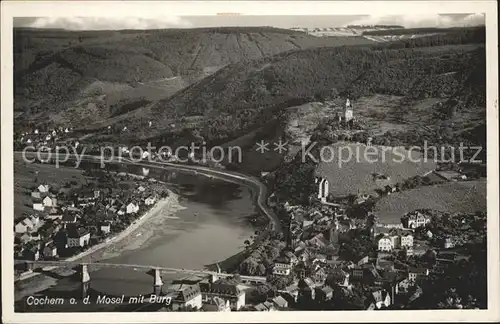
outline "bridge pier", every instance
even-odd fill
[[[82,299],[86,297],[87,297],[90,286],[90,277],[87,264],[81,264],[81,287]]]
[[[163,283],[161,277],[161,273],[159,269],[153,269],[154,274],[153,275],[154,279],[153,286],[153,293],[158,296],[161,295]]]
[[[25,262],[25,270],[28,271],[32,271],[34,267],[34,264],[31,262]]]

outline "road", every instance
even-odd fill
[[[273,211],[268,208],[266,204],[267,196],[267,187],[256,178],[251,176],[231,171],[217,169],[203,166],[193,165],[187,165],[169,162],[149,161],[136,162],[126,158],[120,157],[122,158],[114,158],[111,160],[104,160],[104,163],[121,163],[127,165],[134,165],[149,168],[160,168],[175,169],[181,171],[194,172],[201,175],[215,178],[248,186],[253,186],[258,189],[258,193],[256,203],[259,208],[270,220],[274,225],[274,230],[278,232],[282,232],[281,224],[278,218]],[[101,156],[89,155],[80,155],[81,160],[96,162],[100,162],[103,160]],[[25,152],[26,156],[32,158],[36,158],[38,153],[43,158],[48,157],[49,152]],[[64,161],[67,156],[63,154],[59,154],[60,161]],[[68,160],[74,160],[77,158],[73,155],[69,154]],[[22,155],[22,152],[17,151],[13,154]]]

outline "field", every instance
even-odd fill
[[[36,173],[38,170],[38,184],[46,183],[52,186],[61,186],[70,181],[75,181],[78,185],[86,182],[86,178],[83,174],[82,169],[63,167],[56,169],[54,165],[48,164],[32,164],[23,162],[21,158],[16,157],[14,160],[14,219],[16,220],[22,217],[24,213],[32,213],[33,211],[32,206],[31,191],[37,184],[35,183]]]
[[[334,196],[342,197],[351,194],[356,194],[359,189],[359,193],[373,194],[375,189],[384,187],[385,185],[394,184],[416,175],[421,175],[436,168],[435,161],[420,162],[412,162],[409,158],[410,153],[402,148],[385,148],[381,146],[372,146],[372,149],[367,150],[367,146],[363,144],[343,143],[340,142],[328,147],[330,147],[334,155],[332,160],[330,150],[324,149],[323,158],[320,162],[317,168],[317,174],[328,179],[330,193]],[[380,173],[391,178],[383,181],[378,180],[374,180],[373,173]],[[416,161],[420,158],[419,153],[415,152],[411,152],[411,158]],[[349,158],[349,152],[352,152],[352,158]]]
[[[431,209],[454,213],[458,212],[467,213],[472,213],[478,211],[486,211],[487,206],[486,201],[486,181],[482,180],[477,181],[453,182],[432,186],[427,186],[392,194],[381,199],[375,207],[375,214],[379,217],[382,222],[397,221],[406,213],[418,209]]]

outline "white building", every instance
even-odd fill
[[[79,229],[78,231],[71,231],[68,233],[67,242],[67,246],[68,248],[73,247],[83,247],[89,244],[90,238],[90,233],[87,231],[83,229]]]
[[[42,201],[44,207],[56,207],[57,205],[57,199],[53,197],[46,196]]]
[[[431,220],[429,216],[421,213],[417,211],[415,211],[415,212],[407,214],[403,219],[403,225],[407,228],[413,229],[427,225]]]
[[[33,220],[29,218],[26,218],[16,224],[15,227],[15,232],[18,233],[22,233],[31,232],[38,224],[38,223],[35,217]],[[36,223],[36,224],[34,223],[35,221]]]
[[[111,227],[110,223],[103,223],[102,225],[101,223],[100,229],[102,233],[109,234],[111,229]]]
[[[43,250],[44,259],[45,258],[52,258],[57,256],[57,248],[53,242],[49,242],[51,243],[46,244]]]
[[[145,201],[145,205],[149,206],[154,204],[156,202],[156,198],[154,196],[150,196],[146,198]]]
[[[50,188],[49,185],[44,185],[42,184],[37,187],[39,188],[37,188],[40,193],[48,193]]]
[[[44,211],[44,207],[43,203],[34,203],[33,205],[33,209],[37,211]]]
[[[129,203],[126,207],[126,212],[127,214],[136,213],[139,211],[139,206],[137,204],[133,203]]]
[[[400,247],[405,248],[409,248],[413,247],[414,242],[413,241],[413,235],[409,233],[404,233],[406,234],[402,234],[401,237],[400,241],[401,243]]]
[[[348,122],[352,120],[353,118],[353,108],[351,104],[349,99],[346,99],[345,109],[344,112],[344,116],[345,122]]]
[[[292,268],[293,264],[291,258],[283,254],[282,254],[277,258],[275,259],[273,269],[273,274],[278,275],[282,275],[286,276],[290,275]]]
[[[172,309],[176,310],[180,308],[187,308],[189,307],[199,309],[202,307],[202,294],[199,285],[184,285],[177,291],[173,292]]]
[[[393,241],[390,236],[385,236],[381,238],[380,238],[378,242],[378,250],[381,251],[392,251],[394,247],[393,245]]]
[[[315,182],[318,186],[318,196],[317,194],[318,199],[323,200],[321,201],[326,201],[327,198],[329,193],[329,183],[327,179],[325,178],[320,177],[316,177],[315,180]]]

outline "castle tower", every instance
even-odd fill
[[[344,112],[344,118],[345,122],[348,122],[352,120],[353,118],[353,108],[349,99],[347,97]]]

